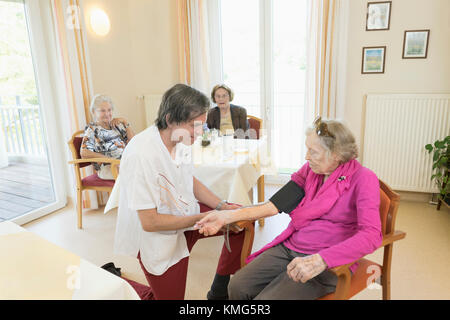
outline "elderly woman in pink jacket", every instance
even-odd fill
[[[327,121],[317,118],[313,126],[306,131],[307,162],[300,170],[291,176],[291,181],[278,191],[268,202],[236,210],[212,212],[197,223],[198,231],[205,235],[215,234],[222,226],[241,220],[252,220],[272,216],[282,212],[290,214],[291,220],[286,230],[260,250],[248,257],[248,265],[235,274],[230,281],[228,288],[229,299],[315,299],[335,291],[337,282],[337,277],[326,269],[353,262],[374,251],[381,245],[382,237],[379,209],[380,194],[378,178],[374,173],[360,164],[356,159],[358,152],[354,137],[350,130],[339,121]],[[354,264],[349,268],[353,273],[358,265]]]

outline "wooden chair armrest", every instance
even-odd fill
[[[382,247],[391,244],[396,241],[400,240],[406,237],[406,233],[402,231],[396,230],[391,234],[384,237],[383,236]]]
[[[350,270],[349,267],[358,261],[356,261],[351,263],[343,265],[328,269],[328,271],[329,271],[339,277],[341,275],[345,274]]]
[[[253,222],[255,221],[252,220],[241,220],[243,221],[238,221],[234,223],[232,223],[238,227],[243,229],[249,225],[249,224],[253,226]]]
[[[101,158],[91,158],[87,159],[77,159],[67,162],[70,164],[74,164],[91,163],[93,162],[98,163],[108,163],[114,165],[120,165],[120,161],[119,159]]]

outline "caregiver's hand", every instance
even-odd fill
[[[194,225],[194,229],[197,229],[202,234],[206,236],[213,235],[220,231],[222,227],[230,223],[230,215],[235,211],[231,210],[220,210],[222,211],[212,210],[203,218]]]

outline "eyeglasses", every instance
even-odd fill
[[[229,94],[226,94],[222,95],[215,95],[215,99],[224,99],[229,97]]]
[[[331,133],[329,132],[327,124],[324,122],[322,122],[321,116],[318,116],[314,121],[314,125],[316,132],[318,136],[326,136],[334,138],[336,137]]]

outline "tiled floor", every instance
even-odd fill
[[[11,162],[8,167],[0,169],[0,221],[11,219],[33,210],[44,206],[54,201],[54,195],[50,176],[48,166],[27,163]]]
[[[425,202],[401,201],[397,219],[397,229],[407,232],[407,238],[394,245],[392,272],[392,299],[450,299],[450,275],[448,271],[450,266],[450,210],[446,208],[436,212],[436,207]],[[113,255],[113,249],[116,215],[116,210],[104,215],[101,209],[84,211],[83,230],[76,229],[76,213],[73,206],[69,206],[59,211],[22,226],[58,245],[67,249],[100,266],[111,261],[122,269],[124,276],[146,284],[145,278],[136,259]],[[223,243],[222,236],[200,240],[194,247],[190,258],[185,299],[204,299],[214,276],[219,254]],[[266,219],[264,228],[257,225],[253,250],[259,249],[282,231],[290,221],[287,215],[282,214]],[[353,299],[381,299],[381,290],[377,289],[371,290],[367,289]],[[382,260],[382,251],[379,250],[369,256],[380,264]],[[266,186],[266,198],[271,196],[279,187],[276,186]]]

